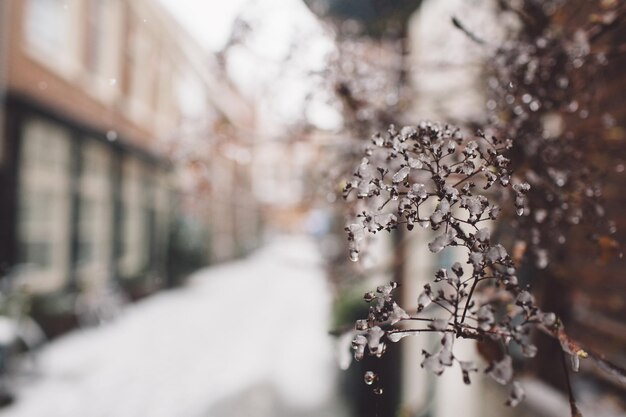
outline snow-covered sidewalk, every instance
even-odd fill
[[[330,297],[314,243],[303,237],[281,239],[245,260],[204,270],[194,275],[185,288],[161,293],[129,307],[122,317],[110,324],[91,330],[75,332],[52,343],[40,352],[38,374],[18,390],[18,400],[14,405],[0,412],[1,417],[178,417],[246,415],[274,416],[289,410],[287,415],[306,415],[314,409],[319,416],[325,414],[334,389],[335,367],[332,351],[332,341],[327,334]]]

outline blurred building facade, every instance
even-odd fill
[[[211,165],[210,183],[245,187],[250,173],[210,145],[200,149],[182,149],[197,142],[233,139],[226,129],[216,134],[216,126],[243,125],[252,130],[253,114],[241,98],[218,79],[218,68],[154,0],[9,0],[1,2],[0,90],[2,122],[0,148],[0,263],[5,274],[22,264],[21,283],[32,294],[59,294],[78,291],[99,293],[114,282],[142,294],[166,284],[172,231],[181,195],[200,190],[179,188],[170,156],[187,157],[195,152],[204,152],[196,160]],[[225,259],[237,255],[235,242],[219,245],[221,236],[234,236],[234,227],[244,228],[237,237],[257,230],[257,216],[240,223],[241,201],[224,192],[218,205],[209,197],[208,210],[198,224],[215,229],[214,246],[221,248],[216,258]],[[213,189],[211,196],[220,195],[220,189]],[[246,207],[246,212],[254,212],[254,207]]]

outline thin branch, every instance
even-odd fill
[[[453,183],[452,187],[456,187],[464,182],[469,179],[483,171],[480,170],[476,170],[471,174],[460,180],[454,184]]]
[[[472,40],[478,44],[483,45],[487,44],[485,43],[487,42],[476,35],[464,26],[457,17],[453,16],[452,17],[451,19],[454,26],[465,34]]]
[[[461,320],[461,323],[463,323],[465,319],[474,291],[479,281],[478,277],[475,277],[475,278],[470,290],[467,301],[464,308]]]
[[[572,387],[569,374],[569,370],[566,358],[566,354],[564,350],[560,348],[563,368],[565,376],[566,385],[568,393],[570,407],[571,417],[582,417],[582,413],[579,410],[577,406]]]

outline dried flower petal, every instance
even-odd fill
[[[516,407],[525,397],[525,393],[520,383],[515,380],[511,385],[511,389],[508,400],[505,404],[511,407]]]
[[[510,356],[505,356],[501,361],[494,363],[490,364],[490,369],[487,374],[497,382],[503,385],[508,384],[511,380],[513,376],[513,372],[512,359]]]

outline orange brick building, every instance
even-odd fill
[[[252,127],[252,113],[242,100],[219,80],[209,58],[154,0],[7,0],[0,3],[0,93],[2,121],[0,135],[0,259],[3,274],[15,275],[16,265],[20,265],[20,283],[32,294],[50,294],[80,291],[100,291],[112,282],[124,284],[140,278],[145,287],[157,288],[166,282],[168,244],[177,193],[167,153],[189,137],[209,137],[216,124],[237,123]],[[208,219],[223,228],[236,222],[229,207],[216,210],[223,217]],[[214,164],[226,168],[218,175],[236,178],[246,175],[237,172],[236,163],[222,162]],[[233,207],[236,202],[230,200],[219,204]]]

